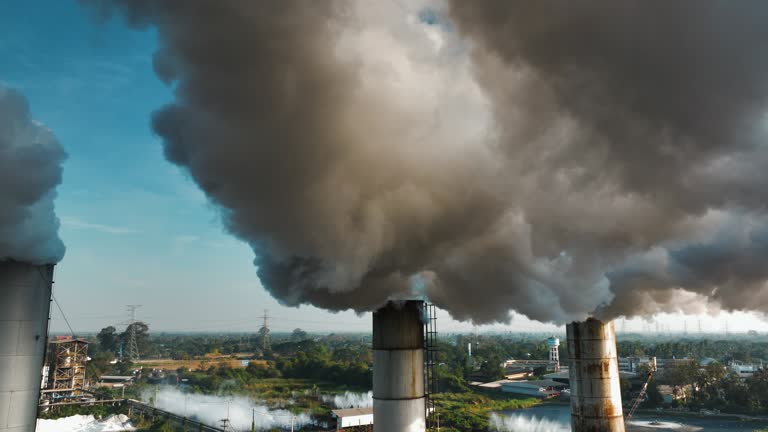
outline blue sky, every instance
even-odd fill
[[[55,294],[76,330],[93,330],[124,319],[124,304],[144,304],[138,314],[159,329],[253,329],[265,307],[275,316],[288,317],[298,311],[281,307],[262,290],[252,264],[253,256],[248,246],[223,233],[215,211],[185,174],[164,160],[160,143],[148,127],[150,113],[170,99],[170,90],[154,76],[150,59],[157,40],[152,31],[130,31],[116,21],[97,26],[75,2],[47,2],[44,14],[35,2],[11,2],[0,15],[0,28],[4,29],[0,42],[0,80],[22,92],[29,100],[33,116],[53,130],[69,154],[56,205],[62,224],[60,233],[67,246],[67,255],[57,270]],[[365,321],[350,313],[339,317],[339,326],[327,322],[327,314],[316,310],[301,310],[302,319],[294,322],[277,319],[274,325],[289,328],[319,325],[331,329],[353,324],[366,329]],[[54,311],[54,330],[64,330],[58,311]]]
[[[160,142],[149,130],[149,114],[171,99],[171,91],[155,77],[150,58],[157,42],[153,31],[131,31],[115,20],[98,26],[74,1],[47,1],[43,9],[38,2],[5,2],[0,18],[0,81],[18,89],[28,98],[33,116],[53,130],[69,154],[56,205],[62,224],[60,233],[67,246],[67,255],[57,269],[55,295],[77,331],[91,331],[126,320],[125,304],[143,304],[137,315],[156,330],[256,330],[263,310],[268,308],[278,331],[300,327],[310,330],[367,330],[370,326],[369,317],[348,313],[332,314],[310,307],[290,308],[280,307],[261,287],[252,264],[253,255],[248,246],[223,232],[216,211],[187,176],[164,159]],[[519,319],[511,326],[494,326],[496,330],[546,330],[554,328]],[[471,329],[470,325],[451,321],[443,314],[443,330]],[[734,318],[731,329],[754,326],[757,321]],[[66,327],[55,309],[53,331],[64,331]],[[666,318],[669,323],[680,323],[679,318]],[[708,323],[714,330],[722,325]],[[643,328],[638,320],[634,328]]]

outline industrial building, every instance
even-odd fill
[[[753,376],[757,372],[763,368],[762,360],[759,364],[741,362],[743,361],[731,361],[728,365],[728,370],[736,374],[741,378],[745,379]]]
[[[626,357],[618,359],[619,370],[623,372],[629,372],[636,373],[640,367],[647,367],[655,361],[656,363],[656,368],[660,371],[669,368],[685,366],[698,363],[695,359],[688,358],[674,359],[661,359],[654,357],[644,356],[646,357]]]
[[[508,380],[500,384],[501,390],[504,392],[534,397],[543,399],[547,399],[560,396],[561,392],[567,388],[565,384],[551,380],[514,381]]]
[[[366,426],[372,426],[374,422],[373,407],[368,407],[366,408],[362,408],[340,409],[332,410],[332,415],[335,420],[336,418],[336,430],[343,430],[347,429],[360,430],[370,430],[370,427],[366,428]]]
[[[543,360],[517,359],[508,359],[502,365],[506,375],[513,375],[528,372],[532,372],[533,370],[542,368],[548,371],[559,371],[560,369],[559,361]]]

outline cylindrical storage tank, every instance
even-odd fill
[[[374,357],[373,376],[373,396],[374,432],[423,432],[426,428],[426,422],[424,376],[424,343],[423,302],[419,301],[389,302],[385,307],[373,313],[373,353]]]
[[[625,428],[623,416],[615,335],[613,322],[605,323],[592,317],[583,322],[573,322],[567,326],[567,339],[570,367],[569,371],[571,396],[571,423],[573,432],[624,432]]]
[[[53,272],[53,265],[33,265],[10,261],[0,261],[0,432],[31,432],[35,430],[36,420],[47,335]]]

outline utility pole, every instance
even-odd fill
[[[229,422],[230,422],[228,418],[226,418],[220,420],[221,424],[221,429],[226,432],[229,431]]]
[[[136,336],[136,310],[142,305],[126,305],[126,309],[130,317],[128,325],[129,340],[128,341],[128,357],[131,362],[135,362],[140,359]]]
[[[229,431],[230,423],[230,406],[231,400],[227,400],[227,417],[219,421],[222,423],[222,428],[225,432]]]
[[[271,348],[270,333],[268,325],[268,310],[265,308],[263,318],[263,324],[259,331],[259,335],[261,340],[261,347],[263,352],[269,351]]]
[[[255,421],[255,408],[252,408],[252,421],[251,432],[256,432]]]

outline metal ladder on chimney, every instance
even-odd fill
[[[436,427],[436,415],[434,401],[432,395],[438,393],[438,377],[436,372],[438,347],[437,344],[437,323],[436,306],[425,301],[424,306],[424,375],[425,402],[427,425],[427,431]]]

